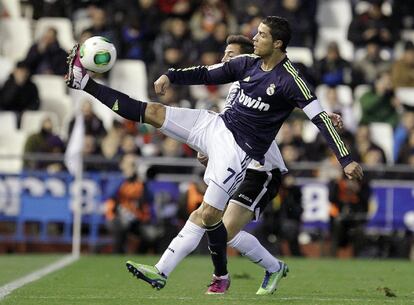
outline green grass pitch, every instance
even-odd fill
[[[408,261],[384,260],[360,260],[300,259],[286,258],[290,271],[288,277],[282,280],[277,292],[270,296],[256,296],[255,293],[262,279],[263,273],[261,268],[240,257],[229,257],[229,266],[232,276],[232,281],[229,293],[223,296],[205,295],[206,287],[210,280],[212,268],[209,257],[193,256],[186,258],[170,276],[165,288],[160,291],[154,290],[147,284],[134,278],[125,268],[125,261],[129,259],[144,263],[152,264],[156,262],[158,257],[118,256],[84,256],[80,260],[69,266],[16,290],[6,297],[0,303],[6,305],[40,305],[44,304],[57,305],[114,305],[138,304],[149,305],[182,305],[199,305],[220,304],[224,305],[265,304],[354,304],[358,305],[373,304],[414,304],[414,264]],[[57,256],[0,256],[0,280],[2,285],[42,266],[55,260]]]

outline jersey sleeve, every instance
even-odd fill
[[[238,97],[240,92],[240,83],[238,82],[234,82],[231,86],[229,90],[228,94],[225,101],[223,112],[231,108]]]
[[[245,57],[236,57],[225,63],[221,63],[209,66],[196,66],[180,69],[170,68],[166,74],[171,83],[181,85],[220,84],[230,83],[243,78],[245,68],[248,66],[249,62]]]
[[[302,109],[317,98],[307,82],[293,66],[288,59],[283,65],[284,71],[282,78],[282,91],[285,99],[294,105],[292,106],[298,107]]]

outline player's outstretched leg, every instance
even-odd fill
[[[267,271],[265,271],[265,275],[263,281],[261,285],[256,293],[258,295],[266,295],[273,294],[276,290],[279,282],[282,278],[287,276],[287,274],[289,271],[287,264],[281,261],[279,261],[279,270],[275,272],[271,273]]]
[[[154,288],[158,290],[162,289],[166,284],[167,278],[167,277],[162,274],[159,273],[159,272],[155,267],[148,265],[139,264],[132,261],[127,261],[126,266],[129,272],[139,279],[140,279],[148,283]]]

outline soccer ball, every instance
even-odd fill
[[[93,36],[85,41],[80,48],[79,54],[82,65],[88,70],[98,73],[104,73],[110,70],[114,64],[116,60],[117,54],[115,47],[107,38],[100,36]]]

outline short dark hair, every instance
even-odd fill
[[[229,35],[226,41],[227,45],[232,44],[237,44],[240,46],[240,50],[242,54],[249,54],[254,52],[254,48],[253,43],[249,38],[243,35]]]
[[[270,32],[274,41],[277,40],[281,40],[283,44],[281,48],[282,52],[286,52],[286,48],[289,43],[291,39],[291,29],[288,21],[284,18],[276,16],[268,16],[262,20],[262,23],[269,27],[270,28]]]

